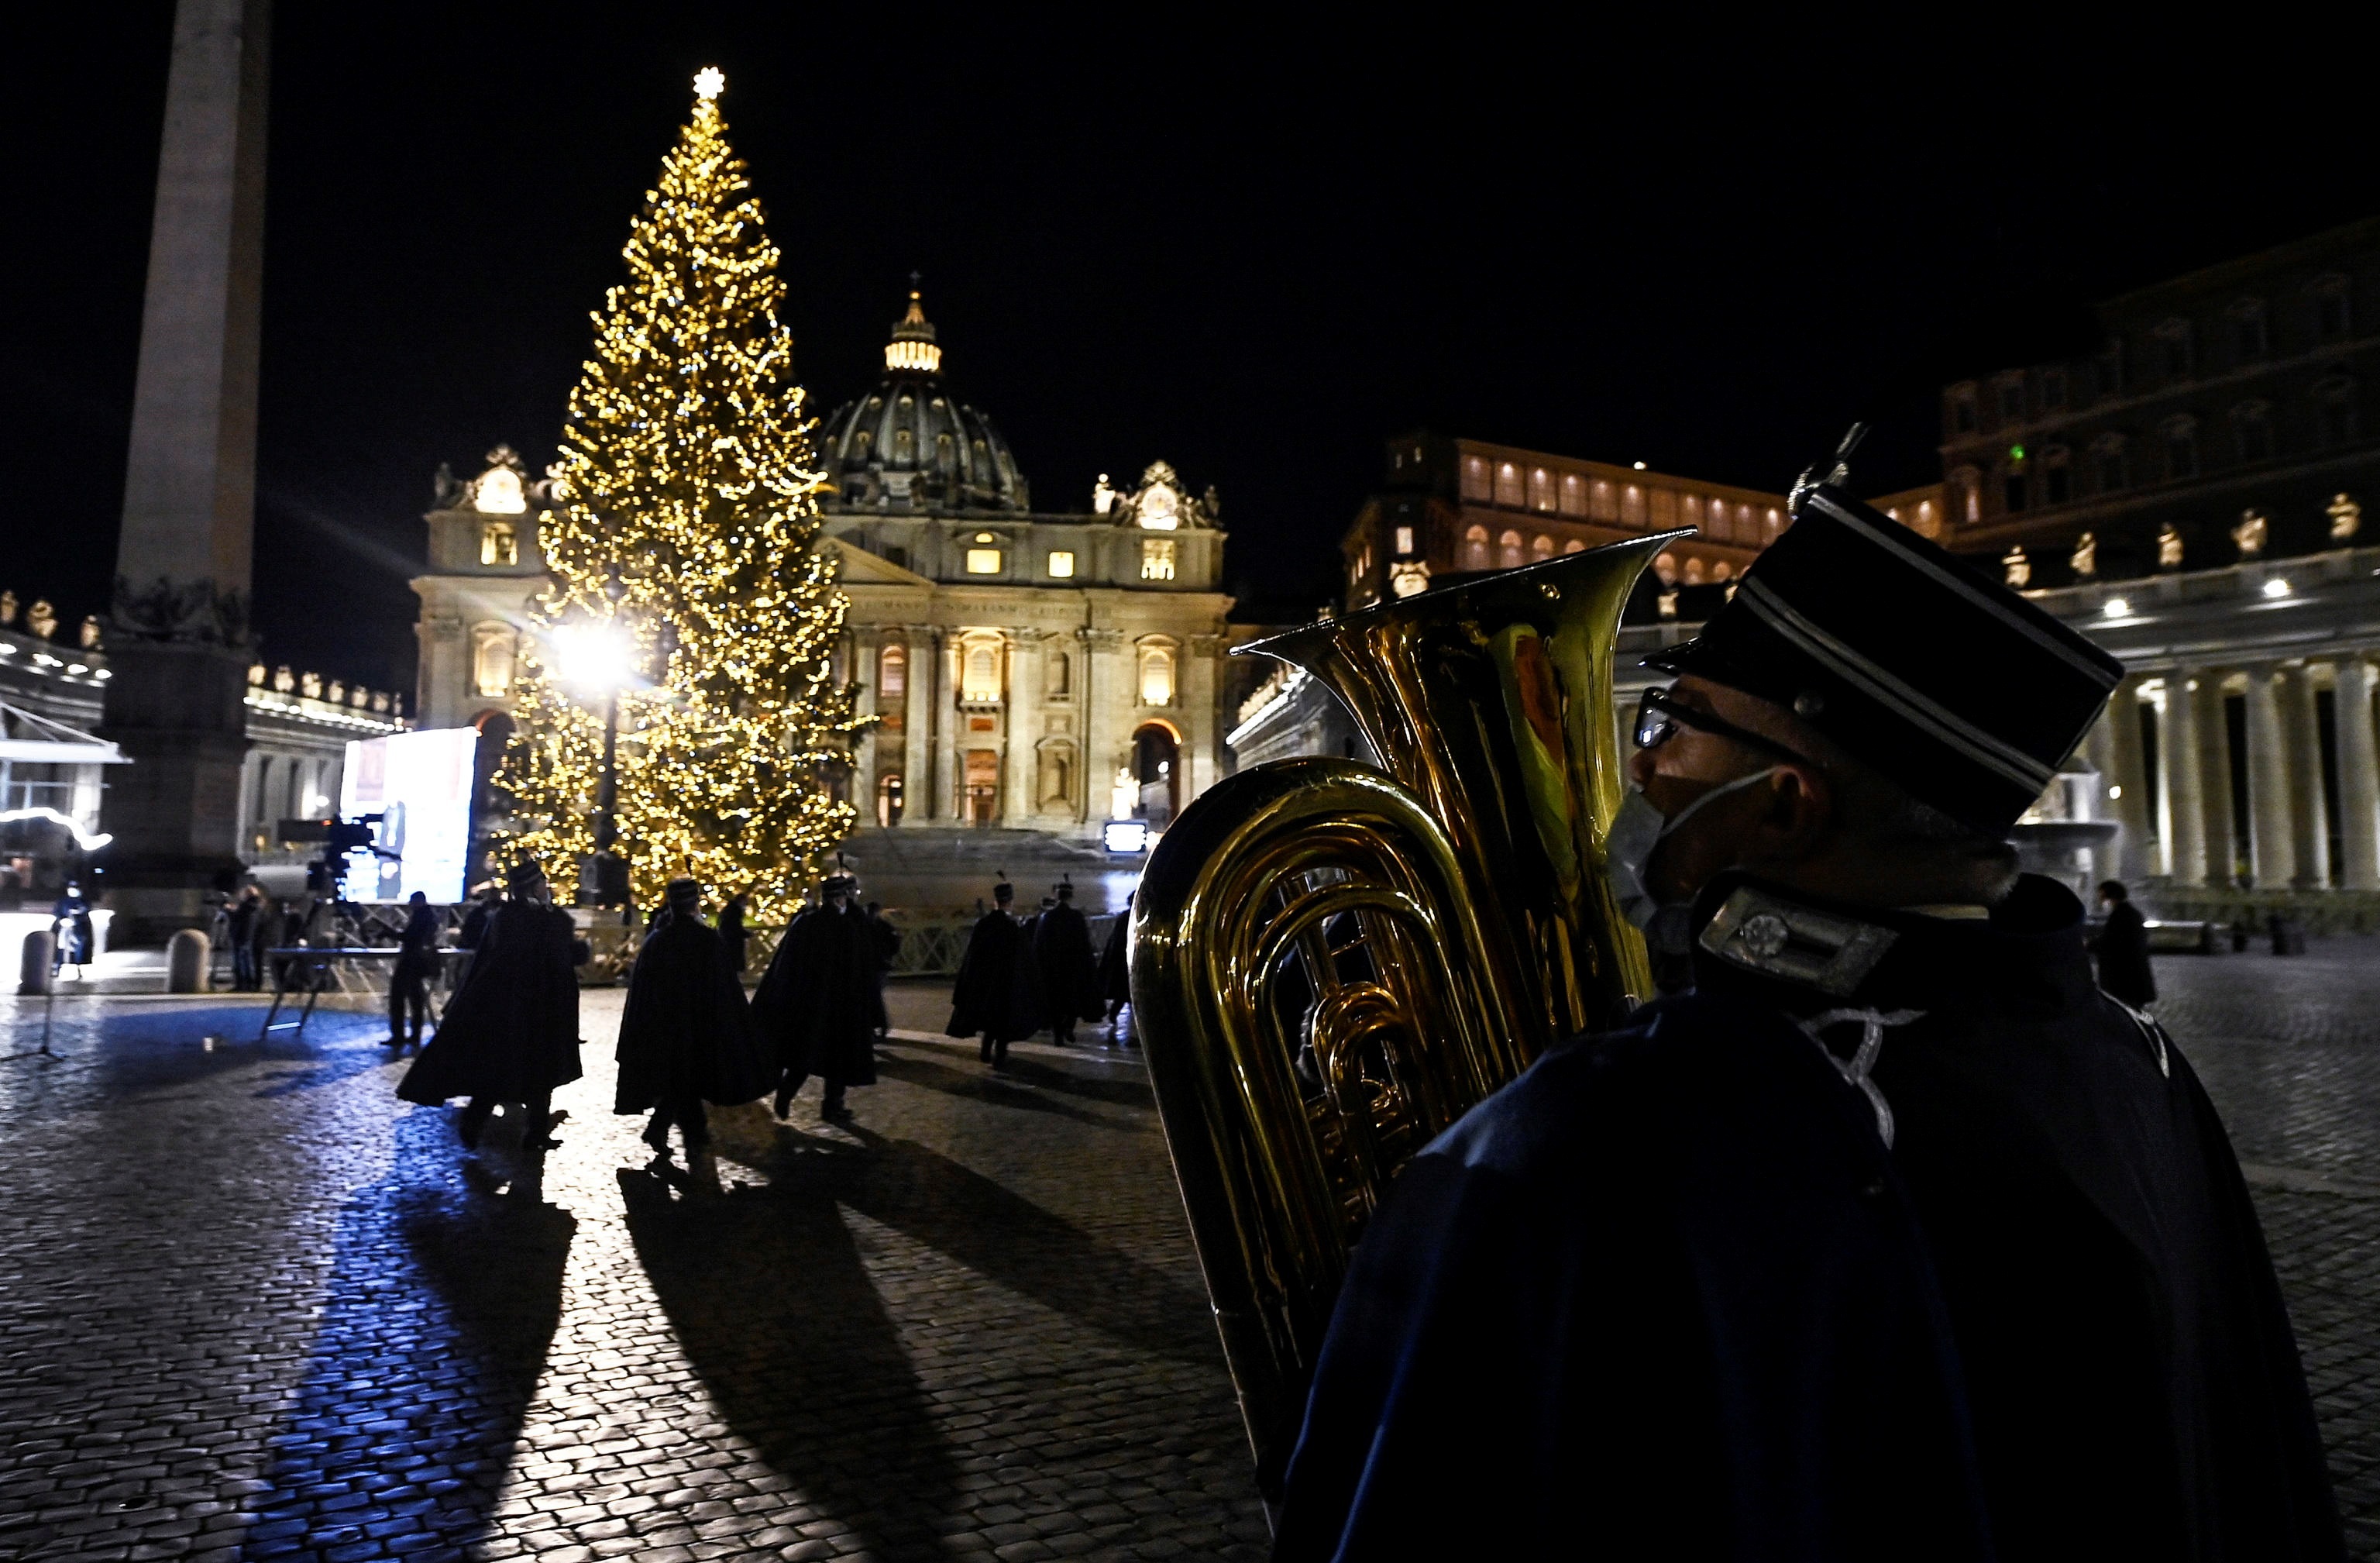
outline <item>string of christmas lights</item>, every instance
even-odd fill
[[[670,877],[692,875],[717,898],[748,893],[759,922],[788,917],[808,868],[851,831],[856,812],[832,793],[829,778],[849,763],[852,736],[875,719],[856,714],[856,689],[833,678],[832,654],[847,609],[831,553],[819,549],[818,484],[803,389],[791,380],[791,335],[778,321],[780,257],[716,104],[722,79],[706,69],[691,113],[631,229],[624,253],[628,275],[594,316],[595,348],[570,398],[544,540],[553,580],[540,596],[516,677],[516,731],[498,775],[512,817],[497,840],[567,884],[594,845],[605,694],[567,681],[577,676],[557,651],[571,636],[618,636],[631,677],[621,694],[614,850],[628,861],[634,899],[654,905]]]

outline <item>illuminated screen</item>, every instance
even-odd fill
[[[340,800],[341,817],[383,816],[374,829],[377,845],[399,856],[394,861],[358,852],[349,857],[341,887],[345,898],[364,902],[398,902],[419,890],[434,904],[455,904],[464,899],[478,730],[468,727],[395,735],[347,743]]]

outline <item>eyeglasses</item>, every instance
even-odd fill
[[[1815,762],[1788,747],[1676,700],[1664,689],[1647,689],[1641,697],[1633,731],[1634,743],[1639,750],[1650,750],[1672,738],[1682,726],[1720,737],[1800,764],[1815,767]]]

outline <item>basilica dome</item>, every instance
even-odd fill
[[[935,328],[924,316],[918,293],[912,289],[906,315],[893,326],[885,353],[886,375],[867,397],[837,408],[822,423],[819,435],[820,457],[832,491],[820,495],[821,508],[830,512],[1025,512],[1030,508],[1028,487],[1004,438],[985,413],[951,397],[943,384]]]

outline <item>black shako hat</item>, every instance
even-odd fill
[[[701,885],[693,878],[676,878],[668,882],[665,887],[665,902],[673,911],[691,913],[699,908],[701,898]]]
[[[2036,800],[2104,708],[2124,671],[2119,661],[2027,600],[1829,483],[1797,495],[1792,524],[1745,572],[1730,599],[1694,640],[1645,659],[1645,665],[1709,679],[1784,706],[1919,800],[1981,831],[2002,834]]]

